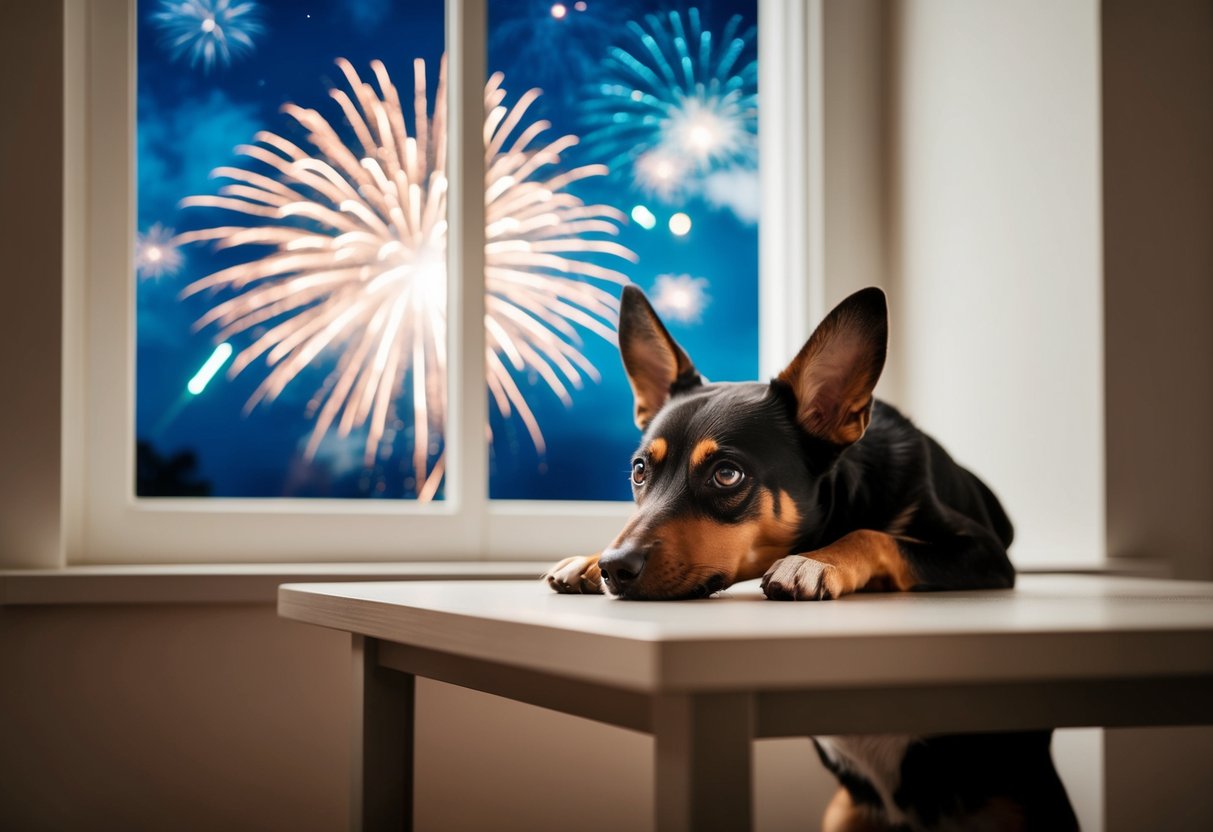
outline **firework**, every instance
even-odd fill
[[[219,271],[188,286],[185,295],[216,289],[226,293],[197,323],[218,328],[218,340],[264,328],[236,357],[228,374],[234,376],[263,357],[267,372],[247,407],[273,399],[306,368],[331,357],[336,365],[315,397],[315,422],[306,453],[311,457],[330,429],[342,436],[366,428],[365,460],[369,466],[398,405],[412,402],[413,463],[420,500],[434,496],[442,479],[441,435],[445,424],[447,311],[446,238],[446,112],[445,63],[441,66],[432,117],[428,113],[424,61],[414,61],[413,122],[410,134],[398,93],[381,61],[371,62],[378,90],[343,59],[337,61],[350,89],[330,92],[355,138],[349,144],[321,113],[289,104],[283,110],[306,131],[310,151],[270,131],[257,134],[256,144],[237,149],[257,166],[218,168],[213,174],[230,181],[216,195],[191,197],[183,205],[225,209],[239,216],[242,224],[208,228],[180,235],[183,242],[215,241],[219,248],[255,247],[256,258]],[[604,205],[587,205],[566,190],[572,182],[607,173],[601,165],[562,171],[555,167],[577,138],[542,139],[548,122],[525,123],[528,109],[541,93],[532,89],[507,108],[500,72],[485,86],[486,244],[486,367],[490,395],[503,416],[517,415],[542,453],[543,434],[513,374],[533,371],[562,402],[570,403],[570,390],[599,375],[580,347],[582,330],[613,340],[619,305],[605,285],[627,282],[620,272],[582,258],[588,254],[635,260],[631,251],[604,237],[616,234],[624,215]]]
[[[174,274],[180,269],[183,259],[172,229],[163,227],[159,222],[149,227],[147,231],[137,236],[135,252],[135,262],[137,273],[143,278],[157,278]]]
[[[263,30],[256,2],[249,0],[160,0],[158,10],[150,15],[150,19],[161,31],[163,39],[175,59],[189,59],[191,67],[201,64],[208,73],[216,63],[230,64],[233,58],[254,50],[252,37]]]
[[[685,274],[677,275],[667,274],[657,276],[652,294],[654,309],[666,319],[680,323],[697,323],[700,319],[709,299],[706,289],[709,280]]]
[[[560,105],[572,109],[579,104],[585,84],[595,76],[601,48],[602,32],[621,26],[627,17],[615,0],[555,3],[551,0],[493,0],[488,7],[489,63],[494,65],[496,55],[508,55],[512,64],[526,67],[528,83],[535,84],[560,96]]]
[[[757,66],[754,27],[742,31],[742,17],[733,16],[718,36],[702,27],[698,10],[692,7],[684,16],[675,10],[665,15],[646,15],[643,24],[629,21],[630,47],[612,46],[601,68],[603,79],[585,100],[586,142],[613,171],[630,174],[637,187],[669,201],[696,192],[703,174],[737,168],[754,169],[757,156]]]
[[[689,160],[674,150],[659,146],[635,157],[633,164],[633,179],[646,192],[666,201],[671,201],[685,188],[688,174],[693,168]]]

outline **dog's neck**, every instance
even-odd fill
[[[881,518],[875,517],[878,507],[871,505],[871,492],[862,488],[865,465],[862,458],[871,450],[862,446],[862,441],[841,454],[827,475],[820,479],[816,496],[817,517],[808,517],[805,532],[799,543],[811,549],[820,548],[859,528],[872,527]]]

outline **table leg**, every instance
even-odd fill
[[[742,832],[752,829],[752,745],[754,737],[754,717],[753,698],[749,694],[660,695],[654,699],[653,722],[656,750],[656,779],[655,800],[657,832],[681,832],[723,830]]]
[[[355,832],[377,832],[381,830],[411,830],[413,825],[413,763],[414,675],[380,667],[377,659],[378,641],[354,634],[353,643],[354,715],[351,796],[351,829]]]

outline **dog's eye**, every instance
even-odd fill
[[[634,484],[641,485],[644,483],[647,471],[646,466],[644,461],[638,459],[633,462],[631,478]]]
[[[741,471],[728,465],[724,465],[716,469],[713,475],[713,480],[715,484],[723,488],[730,488],[739,484],[742,480],[744,476]]]

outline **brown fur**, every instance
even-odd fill
[[[699,441],[692,450],[690,461],[692,467],[696,467],[702,464],[705,460],[719,449],[718,443],[714,439],[706,438]]]
[[[653,461],[659,463],[663,461],[668,451],[668,442],[663,438],[659,437],[652,440],[648,448],[648,453]]]
[[[698,377],[688,356],[672,339],[661,322],[649,307],[642,315],[621,318],[619,338],[621,355],[635,399],[635,423],[643,430],[669,398],[671,388],[680,378],[690,375]]]
[[[895,539],[886,533],[868,530],[859,530],[848,534],[828,546],[806,555],[837,569],[845,585],[844,593],[868,589],[873,582],[878,582],[880,589],[890,588],[903,591],[909,590],[916,582],[910,568]]]
[[[883,318],[876,322],[839,308],[825,318],[798,354],[778,378],[792,388],[799,404],[797,418],[806,431],[841,446],[853,444],[862,437],[869,424],[874,400],[872,394],[885,362]],[[880,330],[878,337],[871,337],[873,328]]]
[[[822,832],[892,832],[893,828],[885,823],[871,811],[854,803],[849,792],[844,788],[840,788],[827,806],[821,824]]]
[[[916,579],[896,540],[886,533],[868,530],[859,530],[848,534],[826,547],[804,554],[785,557],[773,564],[763,577],[763,588],[768,597],[780,600],[824,599],[835,598],[857,591],[879,591],[908,590],[915,585]]]
[[[725,524],[704,518],[678,518],[669,520],[647,531],[646,538],[660,542],[649,556],[641,582],[646,587],[655,587],[661,596],[678,596],[712,575],[721,573],[731,583],[760,577],[769,566],[785,554],[793,543],[800,519],[796,506],[787,494],[781,492],[776,512],[776,497],[765,491],[759,501],[760,509],[757,517],[739,524]],[[612,545],[617,546],[635,534],[635,517]]]

